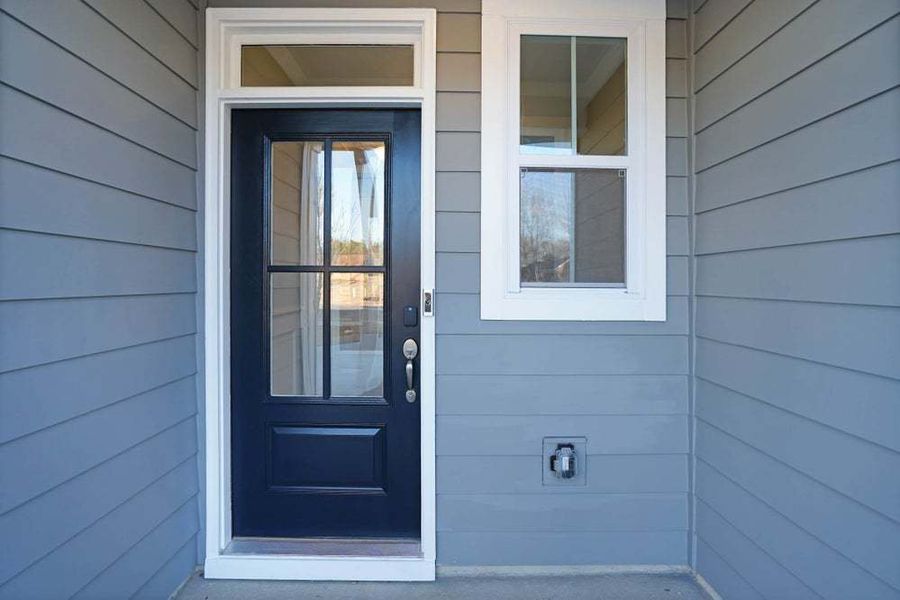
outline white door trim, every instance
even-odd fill
[[[231,539],[230,358],[230,287],[229,276],[230,252],[229,192],[230,182],[230,112],[232,108],[293,107],[416,107],[421,109],[421,285],[426,291],[435,288],[435,203],[434,199],[436,10],[428,9],[206,9],[206,33],[204,253],[206,516],[206,578],[334,580],[434,580],[436,541],[435,504],[435,318],[425,315],[421,320],[421,557],[386,557],[271,555],[225,553]],[[234,76],[239,73],[240,40],[251,40],[257,44],[269,39],[274,43],[353,43],[364,31],[369,44],[375,35],[383,43],[413,43],[416,52],[414,85],[409,87],[240,88]]]

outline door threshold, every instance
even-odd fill
[[[234,537],[224,551],[224,555],[270,555],[316,557],[377,557],[419,558],[423,556],[420,539],[398,538],[294,538]]]

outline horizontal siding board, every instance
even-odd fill
[[[900,17],[896,17],[793,77],[698,134],[695,141],[696,153],[696,170],[701,171],[717,163],[752,149],[780,136],[900,85],[900,71],[890,60],[873,60],[873,57],[900,56]]]
[[[666,59],[666,98],[686,98],[688,94],[687,81],[687,61],[684,59]]]
[[[189,84],[106,21],[85,3],[65,0],[48,0],[41,2],[32,2],[16,0],[4,0],[2,6],[3,10],[134,91],[193,128],[197,127],[197,111],[196,90]]]
[[[73,55],[60,49],[56,44],[5,14],[0,14],[0,43],[5,52],[14,52],[29,56],[27,60],[3,60],[0,79],[7,84],[73,114],[191,167],[196,167],[197,156],[195,130],[189,126],[163,111],[129,89]]]
[[[476,213],[461,213],[451,212],[445,213],[439,212],[436,216],[436,252],[454,252],[477,253],[480,248],[480,216]]]
[[[480,263],[479,256],[476,252],[460,253],[436,252],[437,291],[445,293],[478,293],[480,286]],[[688,258],[680,256],[668,256],[667,261],[667,293],[671,296],[686,296],[688,292]],[[440,310],[436,305],[435,310],[436,317],[440,320]]]
[[[163,597],[180,588],[188,576],[196,570],[197,565],[200,560],[197,555],[197,545],[189,542],[185,545],[156,572],[151,577],[133,596],[133,600],[155,600]]]
[[[667,0],[666,3],[667,18],[672,19],[687,19],[689,15],[689,0]]]
[[[161,293],[192,293],[196,291],[196,257],[193,252],[83,239],[16,231],[0,230],[0,269],[9,280],[0,291],[0,300],[11,300]]]
[[[701,256],[697,260],[696,293],[703,295],[847,303],[892,306],[900,306],[900,235],[867,238]]]
[[[696,114],[695,131],[701,130],[864,33],[878,23],[892,17],[897,11],[896,0],[870,0],[861,4],[842,0],[820,0],[796,19],[776,33],[760,46],[700,91],[695,98]]]
[[[437,20],[437,52],[468,52],[481,53],[481,17],[477,14],[453,13],[439,13]]]
[[[438,292],[471,293],[478,293],[480,284],[480,259],[478,253],[465,253],[443,252],[437,251],[436,256],[436,283]],[[434,308],[436,318],[440,320],[440,309],[436,304]]]
[[[727,205],[900,159],[900,139],[895,133],[900,127],[900,87],[862,103],[704,171],[696,176],[697,207],[701,210]],[[790,169],[783,168],[788,164],[792,165]]]
[[[691,213],[689,211],[688,190],[688,177],[673,177],[671,176],[666,178],[666,189],[667,215],[674,215],[687,216]]]
[[[897,567],[896,557],[900,555],[900,523],[868,508],[778,461],[763,454],[714,428],[701,423],[697,433],[704,446],[718,450],[704,456],[703,461],[721,473],[727,473],[734,482],[776,510],[802,528],[888,583],[900,589],[900,571]]]
[[[438,456],[437,461],[437,478],[439,494],[443,496],[451,494],[538,494],[551,495],[592,494],[674,493],[688,491],[688,456],[684,454],[654,455],[592,455],[581,457],[583,467],[590,473],[584,486],[546,486],[542,485],[543,458],[539,453],[529,456],[492,456],[492,469],[483,469],[483,456]]]
[[[750,396],[770,405],[900,452],[900,404],[896,400],[900,395],[900,381],[829,366],[804,360],[698,338],[696,345],[696,375],[705,380]]]
[[[687,118],[687,99],[681,98],[668,98],[666,101],[666,135],[669,137],[687,137],[689,133]]]
[[[198,12],[196,8],[188,2],[181,0],[147,0],[150,5],[155,10],[180,34],[196,48],[199,44],[198,33]]]
[[[0,319],[4,324],[5,336],[16,341],[15,347],[6,345],[0,347],[0,372],[23,368],[149,342],[196,333],[196,313],[195,300],[192,294],[172,295],[64,300],[16,301],[0,303]]]
[[[480,134],[476,132],[439,132],[436,136],[436,162],[438,171],[463,171],[476,172],[480,170]]]
[[[753,584],[755,589],[769,598],[789,598],[793,600],[817,600],[822,598],[765,551],[732,525],[701,499],[697,503],[696,513],[697,527],[702,533],[703,540],[722,555],[728,556],[738,570]]]
[[[565,375],[440,375],[437,379],[437,414],[502,415],[545,415],[664,414],[687,414],[687,377],[683,375],[658,376],[588,375],[577,376]],[[565,389],[564,398],[559,392]]]
[[[698,255],[755,248],[760,248],[900,233],[900,204],[896,200],[895,190],[900,190],[900,161],[829,179],[813,184],[746,202],[701,213],[696,218],[696,251]],[[847,198],[854,198],[852,203],[847,203]]]
[[[689,219],[686,217],[675,217],[671,216],[666,219],[667,230],[666,237],[667,253],[668,256],[686,256],[690,253],[689,230]]]
[[[437,341],[437,350],[442,358],[438,363],[438,374],[652,374],[685,374],[687,366],[687,340],[681,336],[568,336],[561,339],[553,336],[525,335],[518,336],[514,345],[503,335],[441,335]]]
[[[848,560],[841,554],[797,526],[788,519],[700,461],[697,474],[699,503],[709,505],[734,527],[820,596],[827,599],[866,598],[889,598],[896,595],[896,591],[887,584]],[[750,579],[757,588],[763,583]]]
[[[687,48],[686,41],[686,34],[687,26],[684,20],[670,19],[666,21],[666,58],[687,58],[686,52]]]
[[[83,0],[91,7],[142,48],[192,86],[198,88],[198,65],[196,49],[170,25],[146,2],[123,2],[119,0]]]
[[[709,546],[702,537],[698,537],[695,542],[696,546],[696,569],[721,596],[730,600],[763,600],[763,596],[757,591],[726,561],[714,550]]]
[[[18,118],[6,121],[0,137],[0,153],[17,159],[188,208],[196,206],[195,172],[191,169],[77,118],[5,86],[0,86],[0,104],[11,114],[16,114]],[[60,131],[65,131],[67,135],[59,136]]]
[[[687,140],[683,138],[674,138],[670,137],[666,139],[666,154],[667,158],[666,165],[666,172],[668,176],[673,176],[686,177],[688,174]]]
[[[195,344],[192,335],[102,353],[11,372],[0,375],[0,444],[126,399],[195,374]],[[70,393],[77,388],[78,394]]]
[[[437,531],[502,531],[521,532],[538,531],[595,532],[618,531],[649,531],[687,528],[687,498],[685,494],[457,494],[437,496]],[[566,518],[560,519],[546,518],[551,514],[565,514]]]
[[[0,596],[11,598],[52,598],[69,597],[93,580],[94,576],[109,567],[127,551],[161,524],[173,513],[194,497],[198,491],[196,465],[189,460],[158,480],[128,501],[24,571],[0,588]]]
[[[51,170],[9,159],[0,157],[0,226],[14,229],[187,250],[197,250],[197,235],[195,215],[192,210],[157,201]]]
[[[185,420],[49,491],[14,510],[0,516],[0,535],[6,540],[16,540],[15,551],[8,552],[0,564],[0,582],[4,582],[99,519],[136,494],[145,487],[194,455],[197,449],[194,420]]]
[[[437,92],[480,92],[481,74],[480,62],[481,58],[480,54],[468,53],[448,53],[444,52],[436,55],[436,86]]]
[[[5,512],[110,458],[144,440],[186,419],[196,413],[195,386],[194,378],[186,378],[102,409],[0,446],[0,470],[18,485],[4,487],[0,492],[0,512]]]
[[[436,95],[436,130],[440,132],[449,131],[475,132],[480,130],[480,117],[481,103],[480,94],[467,92],[441,92]]]
[[[192,541],[199,526],[197,508],[192,502],[187,502],[123,554],[118,560],[79,591],[73,598],[84,600],[99,598],[132,598],[144,582],[152,578],[160,565],[165,565],[184,545],[189,545],[192,550],[197,547]],[[174,591],[180,582],[176,582],[176,587],[169,588]]]
[[[688,335],[688,303],[686,297],[669,297],[667,304],[667,320],[653,323],[633,322],[617,322],[501,321],[480,319],[480,300],[478,294],[438,294],[437,303],[441,305],[442,311],[436,323],[438,334],[497,334],[516,335],[520,334],[579,335],[617,335],[621,334],[636,335]]]
[[[868,373],[896,378],[900,377],[900,336],[895,335],[900,329],[900,310],[893,308],[716,298],[701,298],[697,300],[696,332],[698,336],[857,370]]]
[[[480,212],[480,173],[474,172],[437,172],[435,184],[436,207],[438,212],[451,212],[455,211],[468,212]]]
[[[443,532],[438,538],[437,552],[440,564],[489,566],[496,565],[611,565],[634,564],[686,564],[687,531],[664,531],[659,532]]]
[[[872,473],[891,473],[900,471],[900,454],[778,409],[701,379],[697,381],[696,404],[697,418],[716,427],[855,500],[896,520],[900,520],[900,481],[895,478],[872,477]],[[866,469],[860,469],[859,465],[866,465]]]
[[[530,416],[488,415],[441,415],[437,421],[437,452],[438,456],[483,455],[539,455],[542,448],[542,438],[549,436],[587,437],[586,453],[591,454],[684,454],[688,453],[687,436],[687,415],[552,415]]]
[[[749,3],[740,0],[747,8],[739,13],[707,43],[696,52],[694,67],[694,91],[699,90],[757,46],[812,4],[816,0],[756,0]],[[697,27],[710,23],[710,19],[697,18]],[[732,4],[728,9],[732,12],[736,5]]]
[[[704,3],[701,10],[696,11],[693,23],[693,46],[695,51],[705,45],[743,10],[753,0],[717,0],[717,1]]]

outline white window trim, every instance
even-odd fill
[[[435,498],[435,320],[426,316],[420,320],[421,373],[421,556],[326,556],[239,554],[225,552],[232,539],[231,512],[229,257],[230,115],[232,108],[371,107],[415,107],[421,109],[421,286],[432,290],[435,279],[435,245],[434,226],[436,10],[430,9],[337,9],[219,8],[206,10],[206,69],[204,149],[204,261],[206,517],[206,544],[205,577],[233,579],[362,580],[429,581],[435,578],[436,535]],[[415,79],[411,87],[239,87],[241,43],[362,43],[412,43],[415,48]]]
[[[665,321],[666,312],[665,0],[483,0],[482,35],[481,318],[500,320],[606,320]],[[628,156],[600,157],[519,154],[519,39],[522,34],[616,37],[627,38],[628,74]],[[523,287],[519,285],[519,166],[543,167],[562,166],[585,168],[626,168],[626,287]]]

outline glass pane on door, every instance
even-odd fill
[[[331,260],[333,265],[382,265],[384,261],[384,237],[385,143],[381,141],[336,141],[332,144],[331,169]]]
[[[319,141],[272,142],[271,154],[270,249],[272,265],[321,265],[323,260],[324,214],[324,160],[323,143]]]
[[[331,273],[331,304],[331,350],[331,395],[346,397],[382,397],[384,385],[384,273]]]
[[[323,392],[323,294],[321,273],[272,273],[270,277],[270,356],[271,396],[321,396]]]

